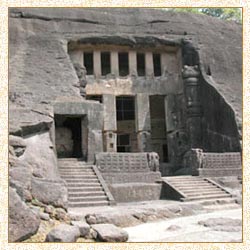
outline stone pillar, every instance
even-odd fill
[[[151,150],[151,128],[150,111],[149,98],[148,94],[146,94],[140,93],[136,95],[135,109],[136,115],[136,127],[138,146],[138,151],[141,152],[150,152]]]
[[[86,162],[87,158],[88,148],[88,121],[87,116],[85,116],[81,119],[81,123],[82,139],[82,150],[83,158]]]
[[[152,52],[146,52],[145,55],[145,60],[146,72],[146,76],[153,76],[154,74],[153,58],[153,56]]]
[[[101,104],[97,103],[95,104],[91,104],[94,106],[90,107],[89,106],[87,117],[84,122],[87,124],[88,128],[86,132],[88,137],[88,147],[87,158],[88,162],[94,162],[95,154],[100,153],[98,152],[103,152],[103,135],[102,131],[103,125],[103,111],[100,107]]]
[[[104,129],[103,127],[104,133],[104,148],[106,152],[116,152],[117,150],[117,133],[116,135],[117,128],[116,109],[116,96],[111,94],[105,94],[103,95],[104,115]]]
[[[185,65],[183,69],[182,74],[184,85],[186,102],[187,116],[187,126],[191,148],[201,148],[202,146],[202,141],[201,118],[201,108],[199,84],[199,76],[200,74],[198,66],[189,66]]]
[[[129,74],[131,75],[135,75],[136,77],[137,73],[137,60],[136,51],[129,51]]]
[[[80,50],[71,50],[73,51],[69,51],[69,55],[71,60],[73,63],[74,64],[78,64],[82,66],[84,65],[83,60],[83,52]]]
[[[172,94],[168,94],[170,95],[165,96],[164,102],[165,108],[165,119],[166,129],[166,133],[172,132],[177,129],[176,123],[177,123],[176,119],[177,119],[176,115],[175,104],[175,96]]]
[[[119,76],[119,69],[118,56],[118,52],[116,51],[111,51],[111,73],[115,75],[116,77]]]
[[[101,75],[101,56],[100,51],[94,51],[93,55],[94,69],[94,74],[96,78],[99,78]]]

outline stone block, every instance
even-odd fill
[[[83,237],[88,236],[90,232],[90,228],[89,224],[88,224],[84,221],[73,221],[70,223],[74,226],[77,226],[79,228],[80,232],[80,236]]]
[[[88,133],[88,156],[87,158],[88,162],[94,162],[95,156],[95,154],[98,154],[99,152],[103,152],[103,135],[101,130],[89,130]]]
[[[147,157],[147,153],[108,153],[104,152],[106,153],[99,153],[95,155],[96,159],[96,164],[101,172],[134,172],[145,172],[149,171],[148,161]]]
[[[126,242],[128,239],[128,233],[122,229],[112,224],[94,224],[96,225],[92,225],[92,227],[97,233],[96,239],[100,241],[107,242]]]
[[[104,142],[104,148],[105,146],[104,151],[107,152],[116,152],[117,150],[117,134],[112,132],[113,131],[106,131],[108,132],[104,132],[103,136]]]
[[[129,212],[120,211],[120,212],[105,213],[101,213],[89,214],[85,216],[86,220],[90,225],[93,224],[113,224],[119,227],[126,227],[136,225],[138,224],[138,220]]]
[[[139,201],[154,200],[158,200],[160,199],[162,184],[158,184],[138,183],[127,183],[125,184],[113,184],[109,185],[109,188],[116,202],[130,202]]]
[[[78,227],[77,226],[73,226],[66,224],[60,224],[60,225],[50,231],[47,235],[45,241],[48,242],[76,242],[77,240],[80,236],[80,231]]]
[[[136,95],[135,101],[136,119],[136,131],[150,131],[151,129],[150,113],[149,102],[149,94],[139,93]]]
[[[104,131],[116,131],[117,129],[116,112],[116,96],[114,95],[108,94],[104,94],[103,96],[104,114],[104,128],[103,126]]]
[[[110,172],[102,173],[102,175],[105,180],[108,184],[131,183],[135,182],[140,183],[153,183],[159,181],[161,181],[161,173],[159,172],[155,172],[149,171],[151,172],[140,173],[142,172],[132,173],[125,172],[119,173],[114,173]]]

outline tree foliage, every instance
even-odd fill
[[[200,14],[203,14],[219,18],[225,20],[231,20],[240,23],[242,23],[242,9],[240,8],[171,8],[168,10],[172,11],[183,12],[188,12]]]

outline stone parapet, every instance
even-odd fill
[[[129,183],[134,183],[132,182],[141,183],[148,183],[161,182],[161,173],[159,172],[155,172],[139,173],[114,173],[110,172],[112,173],[103,173],[102,175],[106,182],[110,184]]]

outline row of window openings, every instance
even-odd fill
[[[123,52],[118,53],[119,77],[120,76],[125,76],[129,75],[129,62],[128,53],[124,52]],[[103,76],[111,73],[111,63],[110,52],[101,52],[101,73]],[[94,73],[94,65],[93,52],[84,52],[84,63],[87,73],[87,75],[93,75]],[[143,53],[137,53],[137,72],[138,76],[145,76],[146,72],[145,65],[145,54]],[[161,55],[158,53],[153,53],[153,58],[154,76],[161,76],[162,72],[161,71]]]

